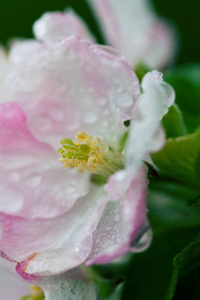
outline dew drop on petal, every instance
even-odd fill
[[[133,100],[132,96],[126,93],[122,93],[118,95],[115,99],[115,103],[117,107],[124,108],[130,108],[133,104]]]
[[[55,121],[62,121],[64,119],[65,115],[65,114],[64,110],[58,109],[53,109],[48,112],[48,113],[51,119]]]
[[[74,193],[75,189],[74,187],[69,187],[65,189],[65,194],[68,195]]]
[[[105,107],[107,105],[107,101],[106,98],[99,98],[97,101],[98,105],[101,107]]]
[[[14,213],[20,210],[23,204],[23,198],[21,194],[16,191],[7,191],[6,195],[4,192],[4,197],[2,197],[0,204],[0,209],[2,212],[9,213]],[[11,200],[15,199],[14,200],[14,201]]]
[[[55,192],[59,191],[60,190],[60,186],[59,185],[55,185],[52,187],[52,191]]]
[[[142,234],[137,241],[133,241],[135,242],[131,245],[131,251],[134,252],[140,252],[145,250],[149,245],[151,241],[152,237],[152,232],[151,228],[147,227],[145,231],[144,230]]]
[[[84,114],[83,117],[83,122],[86,124],[92,124],[96,122],[97,120],[97,115],[95,113],[91,112],[88,112]]]
[[[10,173],[9,177],[10,181],[14,182],[18,182],[19,181],[21,177],[19,172],[15,171],[14,171]]]
[[[120,219],[120,215],[118,213],[117,215],[115,215],[114,219],[117,223]]]
[[[110,111],[107,109],[105,110],[103,111],[105,112],[103,112],[105,116],[109,116],[110,115]]]
[[[117,173],[116,173],[115,177],[118,182],[120,182],[124,180],[126,175],[125,174],[124,172],[119,172]]]
[[[42,118],[37,118],[34,123],[34,126],[39,130],[44,132],[49,130],[50,129],[52,124],[51,123],[50,119],[45,117],[40,117]]]
[[[26,185],[31,188],[35,188],[39,186],[41,182],[42,179],[40,175],[30,175],[26,181]]]

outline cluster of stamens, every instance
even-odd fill
[[[81,130],[76,136],[76,140],[75,144],[70,138],[65,138],[60,141],[62,148],[58,148],[58,153],[62,154],[62,156],[59,160],[63,163],[63,167],[72,169],[76,167],[79,172],[81,173],[85,172],[95,174],[99,174],[104,176],[108,176],[113,173],[118,169],[122,169],[122,157],[121,153],[110,150],[108,145],[102,142],[100,138],[90,136]]]

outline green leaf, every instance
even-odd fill
[[[144,300],[148,299],[155,300],[169,300],[173,299],[173,295],[177,280],[183,269],[186,273],[191,269],[186,270],[190,265],[188,261],[190,248],[184,251],[182,250],[194,241],[198,235],[200,227],[194,228],[186,228],[174,230],[169,230],[161,233],[157,232],[154,236],[152,244],[146,252],[134,255],[126,275],[126,280],[122,294],[122,300],[130,299],[139,300]],[[183,260],[183,264],[181,264],[181,256]],[[197,251],[195,255],[197,255]]]
[[[166,133],[167,138],[171,138],[181,136],[183,136],[187,134],[187,130],[183,119],[182,113],[176,103],[169,108],[168,112],[164,117],[162,120],[162,123]]]
[[[200,245],[200,241],[199,236],[195,241],[191,243],[187,246],[178,254],[174,257],[173,262],[173,272],[168,290],[168,294],[165,300],[169,300],[173,299],[173,298],[179,278],[185,276],[193,270],[198,268],[200,264],[199,259]],[[191,286],[187,285],[187,289],[190,290]],[[197,278],[193,278],[194,282]]]
[[[182,111],[185,123],[190,133],[194,132],[200,124],[200,64],[193,65],[189,65],[180,67],[176,69],[165,75],[165,80],[171,84],[175,90],[176,94],[176,102]]]
[[[153,232],[164,230],[171,228],[192,227],[196,226],[200,226],[200,209],[195,207],[188,207],[188,203],[191,199],[195,199],[199,193],[194,189],[173,181],[165,180],[159,177],[160,178],[151,178],[149,186],[148,207],[149,212],[148,216],[150,220],[151,226],[153,226]]]
[[[188,202],[188,207],[200,207],[200,195],[199,195],[193,199],[190,199]]]
[[[142,79],[146,73],[151,71],[151,70],[145,63],[141,62],[139,62],[134,68],[134,72],[135,72],[138,78],[139,82],[143,81],[142,80]]]
[[[127,259],[123,260],[122,258],[120,262],[114,262],[109,264],[103,265],[96,265],[89,267],[84,267],[83,265],[82,269],[86,275],[90,278],[90,280],[94,282],[96,287],[98,296],[98,300],[115,300],[119,299],[120,300],[120,296],[122,287],[124,280],[124,274],[127,267],[130,256],[127,256]]]
[[[200,266],[199,268],[195,268],[195,269],[185,276],[179,279],[179,281],[176,287],[175,295],[174,300],[199,300],[200,290],[199,280],[198,280],[200,276]]]
[[[168,139],[165,145],[160,152],[152,154],[152,158],[155,164],[159,169],[161,174],[174,179],[183,183],[200,189],[200,128],[193,134],[182,137]]]

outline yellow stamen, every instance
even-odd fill
[[[35,285],[31,285],[30,288],[32,295],[38,297],[42,295],[43,295],[43,290],[39,287]]]
[[[21,298],[21,300],[44,300],[45,298],[43,290],[39,287],[34,285],[30,285],[30,287],[31,295],[26,296]]]
[[[89,136],[86,132],[81,131],[76,134],[76,142],[74,143],[71,139],[65,138],[61,140],[62,148],[58,148],[58,153],[62,154],[62,156],[59,160],[62,162],[64,167],[72,169],[76,167],[80,173],[86,172],[94,174],[99,174],[104,176],[108,176],[113,173],[118,169],[122,168],[122,154],[119,152],[110,151],[108,145],[102,142],[100,138]]]

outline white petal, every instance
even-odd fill
[[[138,80],[132,69],[120,55],[112,48],[103,46],[93,45],[74,37],[64,40],[57,44],[53,48],[49,48],[44,44],[34,43],[34,51],[32,50],[33,42],[25,42],[13,48],[11,52],[11,57],[13,64],[13,68],[7,81],[7,87],[11,94],[21,105],[28,115],[29,125],[34,134],[40,139],[51,143],[53,147],[58,148],[60,139],[64,137],[68,137],[72,138],[77,131],[82,130],[93,136],[97,136],[104,139],[104,142],[115,143],[122,135],[126,129],[117,125],[132,117],[130,113],[140,93],[140,89]]]
[[[147,63],[152,68],[159,68],[163,67],[171,61],[174,55],[175,49],[175,40],[173,32],[169,25],[158,19],[153,10],[148,0],[88,0],[89,2],[96,12],[105,35],[109,44],[113,46],[121,52],[133,67],[141,61]]]
[[[85,23],[72,11],[67,12],[63,13],[60,12],[48,13],[43,14],[41,18],[34,23],[33,28],[34,33],[37,39],[44,42],[49,46],[53,45],[60,40],[74,35],[79,37],[83,39],[86,39],[90,41],[95,41],[87,28]]]
[[[142,85],[143,93],[140,97],[138,101],[137,110],[137,118],[132,121],[131,127],[126,149],[127,165],[131,173],[134,174],[137,170],[140,165],[144,155],[152,149],[158,148],[157,133],[160,127],[160,121],[164,115],[168,112],[168,107],[173,103],[175,98],[175,94],[173,88],[167,83],[162,81],[162,74],[156,71],[152,71],[151,73],[147,73],[144,77],[142,81]],[[154,143],[154,138],[155,140],[155,146]]]

